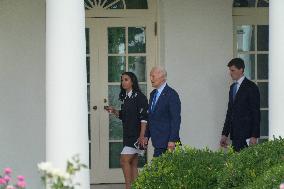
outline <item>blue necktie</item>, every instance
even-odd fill
[[[233,86],[233,102],[235,99],[235,97],[237,93],[238,82],[235,82]]]
[[[152,113],[155,107],[156,103],[156,102],[158,91],[157,89],[156,92],[155,92],[152,100],[151,111]]]

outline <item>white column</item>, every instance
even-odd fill
[[[281,136],[284,137],[284,76],[284,17],[284,0],[270,0],[269,17],[269,62],[269,138],[272,140],[273,136],[277,137]]]
[[[65,170],[66,164],[66,160],[76,154],[80,154],[80,158],[83,163],[88,164],[88,130],[87,126],[88,122],[87,101],[86,63],[85,50],[85,23],[84,0],[46,0],[46,153],[47,161],[51,161],[56,166]],[[75,179],[81,183],[80,189],[90,189],[89,175],[89,171],[85,168]]]

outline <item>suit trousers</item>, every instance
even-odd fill
[[[159,157],[160,156],[168,150],[165,148],[155,148],[154,151],[154,153],[153,157]]]
[[[233,139],[232,142],[233,149],[237,152],[238,152],[243,149],[247,147],[248,147],[246,140],[247,139]]]

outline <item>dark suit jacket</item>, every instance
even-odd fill
[[[245,78],[242,83],[237,93],[234,102],[233,99],[233,85],[231,85],[229,95],[229,99],[228,106],[225,123],[223,128],[222,135],[228,136],[230,133],[230,138],[233,140],[239,139],[243,140],[248,138],[253,137],[259,138],[260,134],[260,94],[257,85],[253,82]]]
[[[168,142],[176,142],[180,140],[179,134],[181,119],[180,112],[181,114],[181,103],[178,95],[176,91],[167,85],[166,85],[159,97],[156,103],[154,111],[152,113],[150,110],[154,94],[155,94],[156,90],[153,90],[150,95],[149,107],[148,124],[146,135],[148,138],[152,137],[152,143],[155,148],[167,148]]]

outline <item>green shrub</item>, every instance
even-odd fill
[[[173,189],[177,188],[180,189],[191,188],[195,189],[206,188],[217,188],[217,173],[223,169],[225,161],[228,155],[222,152],[213,152],[208,149],[202,150],[195,149],[187,147],[178,147],[172,154],[170,151],[158,158],[154,158],[151,163],[147,164],[140,173],[136,181],[133,185],[133,188],[139,188],[137,189],[147,188],[151,189],[160,188],[164,189],[168,188]]]
[[[282,162],[283,162],[284,150],[284,139],[275,139],[275,140],[267,142],[247,148],[243,150],[239,153],[235,153],[228,158],[225,165],[224,169],[219,173],[218,178],[218,184],[220,189],[235,188],[244,188],[247,184],[252,182],[259,176],[273,166]]]
[[[278,189],[281,182],[282,183],[284,180],[284,163],[280,163],[272,167],[266,171],[252,182],[245,187],[243,188],[246,189]]]
[[[283,178],[280,172],[283,172],[284,154],[284,140],[280,138],[244,149],[240,153],[236,153],[230,150],[226,153],[219,151],[215,152],[208,149],[201,150],[187,147],[179,147],[173,152],[168,152],[160,157],[154,159],[144,167],[136,181],[133,183],[132,188],[143,189],[154,189],[158,188],[165,189],[210,189],[226,189],[230,188],[241,189],[246,188],[248,189],[257,186],[270,186],[265,188],[271,189],[271,186],[279,185]],[[272,172],[276,172],[275,179]],[[262,181],[265,180],[265,185]],[[270,178],[275,180],[269,180]]]

